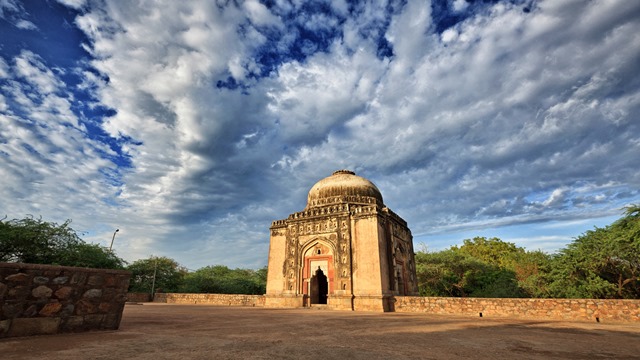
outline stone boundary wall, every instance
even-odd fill
[[[395,296],[394,312],[404,312],[470,316],[479,317],[481,312],[483,317],[505,317],[518,318],[581,321],[632,322],[640,323],[640,300],[592,299],[545,299],[501,298],[459,298],[437,297],[409,297]],[[265,296],[260,295],[202,294],[156,293],[154,302],[159,303],[192,304],[201,304],[225,306],[236,306],[265,307]],[[150,294],[140,294],[148,298]]]
[[[131,273],[127,271],[83,268],[30,264],[17,263],[0,263],[0,338],[9,337],[95,330],[117,330],[120,324]]]
[[[458,298],[436,297],[405,297],[395,296],[395,312],[423,312],[433,314],[466,315],[479,317],[481,312],[483,317],[511,317],[537,319],[625,322],[640,322],[640,300],[592,299],[532,299],[510,298]]]
[[[128,293],[126,294],[127,300],[127,302],[151,302],[151,294],[149,293]]]
[[[205,304],[210,305],[233,306],[264,307],[265,301],[265,295],[248,295],[226,294],[200,294],[178,293],[156,293],[153,302],[160,303],[189,304]]]

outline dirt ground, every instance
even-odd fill
[[[307,309],[275,309],[155,304],[133,305],[127,304],[119,331],[112,331],[1,339],[0,344],[0,358],[4,360],[19,359],[140,359],[367,359],[640,359],[640,325],[546,321],[441,316],[420,314],[353,312]]]

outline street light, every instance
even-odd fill
[[[112,249],[113,243],[117,232],[118,234],[119,230],[120,229],[116,229],[114,232],[111,243],[109,249],[110,252],[112,252]]]

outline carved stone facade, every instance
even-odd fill
[[[274,221],[270,229],[271,233],[267,287],[265,307],[297,307],[323,305],[335,309],[358,310],[393,311],[394,296],[404,296],[417,295],[417,287],[412,236],[405,221],[385,206],[380,192],[374,184],[348,170],[340,170],[315,184],[310,190],[306,208],[302,211],[291,214],[287,219]]]

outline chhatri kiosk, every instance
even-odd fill
[[[386,207],[379,189],[370,181],[347,170],[340,170],[319,181],[309,191],[307,205],[304,210],[289,215],[287,219],[274,221],[271,228],[266,300],[265,307],[294,307],[325,306],[332,309],[382,311],[393,311],[394,296],[418,295],[412,237],[405,221]]]

